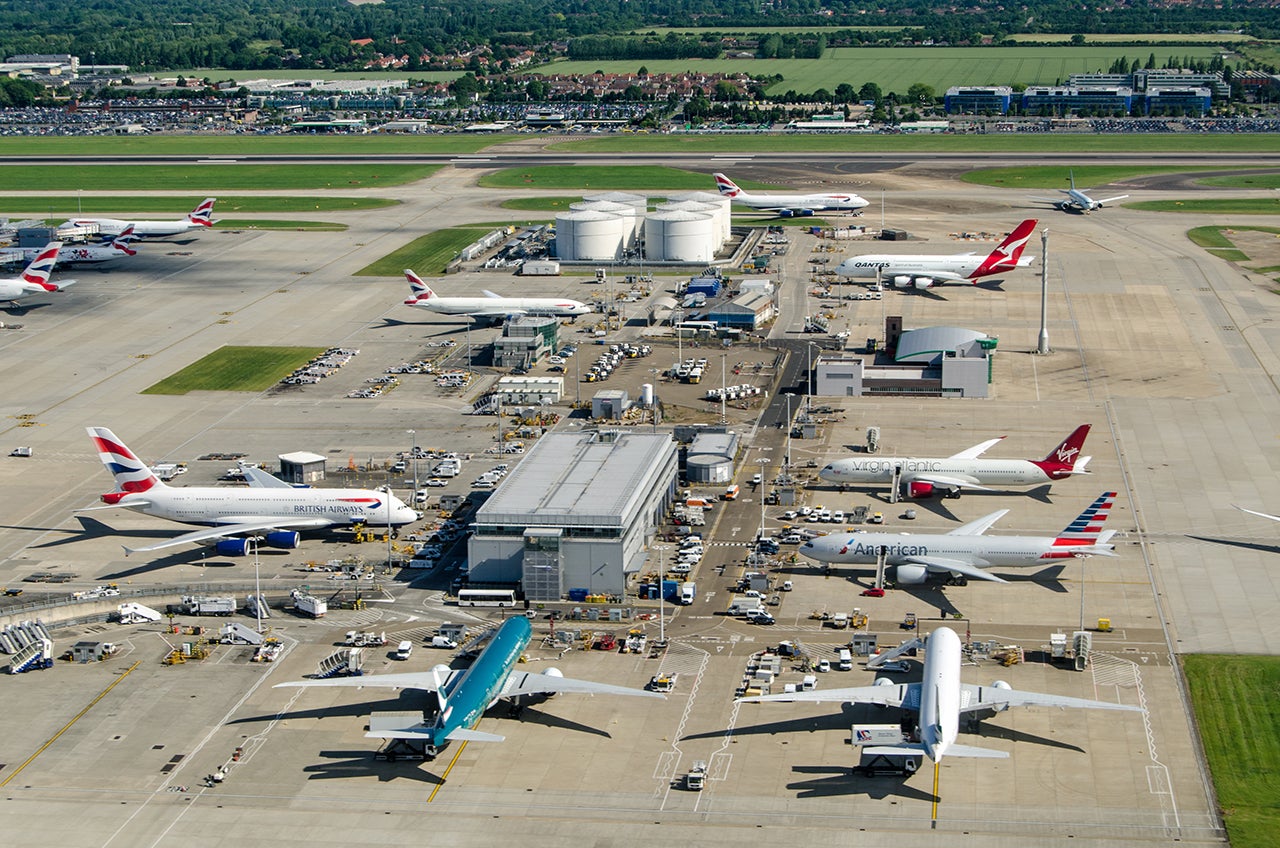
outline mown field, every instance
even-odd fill
[[[999,187],[1033,188],[1038,189],[1065,189],[1069,187],[1068,174],[1074,173],[1076,187],[1085,189],[1144,176],[1163,173],[1205,171],[1207,166],[1135,166],[1129,165],[1101,166],[1087,165],[1068,169],[1058,166],[1040,166],[979,169],[965,173],[961,179],[968,183]]]
[[[265,391],[298,368],[324,352],[324,348],[290,347],[224,346],[145,390],[143,394],[183,395],[192,391]]]
[[[61,196],[0,196],[0,214],[15,215],[37,214],[88,215],[117,217],[140,213],[150,215],[182,215],[191,211],[207,195],[200,193],[184,197],[166,196],[137,196],[113,195],[109,197],[65,195]],[[399,201],[381,198],[343,197],[219,196],[215,208],[215,219],[227,213],[254,214],[288,212],[327,212],[364,211],[398,205]]]
[[[707,154],[764,152],[869,153],[886,152],[908,154],[947,153],[996,153],[1011,152],[1057,154],[1084,153],[1174,153],[1199,154],[1224,152],[1273,154],[1277,148],[1277,136],[1273,134],[1210,135],[1170,134],[1151,135],[1089,134],[869,135],[742,134],[738,135],[686,134],[657,135],[631,133],[560,142],[550,145],[551,150],[562,152],[670,152]]]
[[[1204,214],[1249,214],[1280,215],[1280,198],[1274,197],[1265,198],[1237,198],[1203,199],[1190,198],[1181,200],[1142,201],[1122,204],[1125,208],[1146,211]]]
[[[491,231],[494,227],[470,226],[439,230],[420,237],[356,272],[356,276],[399,276],[404,269],[411,269],[422,276],[438,276],[443,274],[448,263],[456,257],[460,250]],[[408,288],[406,284],[405,292],[407,297]]]
[[[1277,844],[1276,835],[1280,829],[1280,658],[1261,656],[1187,655],[1182,660],[1199,731],[1232,848],[1269,848]]]
[[[704,191],[715,194],[718,190],[710,171],[701,173],[660,166],[541,166],[503,169],[483,176],[479,181],[479,186],[487,188],[536,188],[557,189],[570,188],[589,193],[606,190],[683,191]],[[736,182],[742,189],[763,191],[778,190],[774,187],[747,180]]]
[[[374,154],[464,154],[477,152],[493,144],[512,140],[513,136],[495,136],[452,133],[447,134],[345,135],[276,135],[266,136],[232,135],[15,137],[0,138],[0,156],[133,156],[198,155],[214,157],[228,157],[254,155],[278,155],[301,156],[364,152]]]
[[[1119,58],[1144,62],[1152,52],[1159,67],[1170,57],[1211,59],[1218,51],[1211,45],[1173,47],[1155,44],[1136,47],[1087,46],[1083,47],[1030,46],[1002,48],[832,48],[820,59],[747,59],[557,62],[531,70],[530,74],[589,74],[599,70],[609,73],[635,73],[642,64],[652,73],[744,73],[760,75],[781,74],[784,80],[767,89],[771,95],[791,90],[807,94],[821,88],[833,91],[841,82],[857,86],[874,81],[883,91],[904,93],[915,82],[932,86],[939,95],[952,85],[1046,84],[1065,83],[1070,74],[1103,71]]]
[[[114,165],[30,165],[6,169],[3,186],[6,191],[136,191],[141,185],[168,191],[197,190],[201,192],[215,192],[227,190],[291,190],[372,188],[405,184],[429,177],[444,166],[436,165],[341,164],[281,165],[240,164],[232,165],[139,165],[127,168]]]

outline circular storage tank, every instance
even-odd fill
[[[717,245],[714,231],[715,223],[712,217],[704,213],[678,210],[650,214],[645,221],[645,255],[647,260],[706,263],[713,259]]]
[[[712,204],[699,201],[686,200],[682,201],[670,201],[655,208],[657,212],[673,211],[687,211],[710,215],[713,220],[714,227],[713,231],[718,241],[717,249],[727,238],[728,212],[719,204]]]
[[[641,395],[640,402],[642,407],[647,408],[651,408],[654,403],[654,386],[650,383],[644,383],[641,388]]]
[[[717,454],[699,454],[688,456],[686,464],[686,478],[690,484],[699,483],[708,484],[727,483],[732,479],[733,465],[731,458]]]
[[[732,222],[731,215],[731,200],[726,196],[710,192],[689,192],[667,198],[669,202],[675,203],[686,202],[704,203],[715,207],[720,210],[717,219],[722,240],[722,244],[730,239]]]
[[[610,213],[588,210],[563,213],[556,216],[556,236],[557,254],[560,259],[571,261],[616,261],[621,259],[624,233],[627,225],[625,219]]]
[[[644,196],[623,192],[614,191],[585,196],[583,198],[583,202],[611,202],[630,206],[637,210],[638,216],[643,216],[648,210],[648,198]]]
[[[627,224],[624,233],[624,246],[629,248],[635,244],[638,239],[643,217],[643,211],[638,211],[634,206],[610,201],[581,201],[570,204],[570,211],[594,211],[617,215]]]

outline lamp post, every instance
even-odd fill
[[[249,539],[254,549],[255,591],[254,608],[256,613],[257,623],[257,631],[260,635],[263,631],[262,624],[262,608],[263,600],[260,587],[260,575],[259,571],[260,567],[259,552],[259,537],[254,536]]]
[[[660,560],[659,579],[659,589],[660,611],[659,617],[660,627],[660,643],[665,645],[665,605],[664,596],[665,570],[665,552],[669,549],[668,546],[654,546],[659,553]]]
[[[760,507],[760,522],[757,540],[760,541],[764,539],[765,517],[765,503],[766,467],[770,463],[770,459],[766,457],[761,457],[756,460],[759,464],[761,469],[760,476],[760,485],[757,493],[759,497]]]
[[[416,504],[419,487],[418,466],[418,449],[416,443],[416,431],[410,428],[407,432],[411,439],[411,456],[412,462],[413,498]]]
[[[814,389],[813,368],[812,353],[815,346],[814,342],[807,342],[806,351],[806,363],[807,361],[805,395],[806,393],[806,413],[811,412],[812,406],[811,399]]]
[[[792,435],[791,400],[792,394],[789,392],[784,395],[786,403],[786,418],[784,424],[786,431],[786,446],[783,460],[782,467],[784,473],[789,473],[791,462],[791,443]]]

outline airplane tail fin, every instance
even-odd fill
[[[1114,547],[1109,544],[1110,538],[1114,535],[1114,531],[1103,531],[1103,525],[1107,518],[1116,497],[1117,492],[1104,492],[1053,540],[1053,550],[1043,555],[1041,559],[1050,559],[1094,555],[1110,555]]]
[[[1025,219],[997,246],[970,276],[970,279],[975,281],[980,277],[1013,270],[1020,266],[1020,257],[1038,222],[1038,219]]]
[[[722,173],[715,173],[714,176],[720,194],[733,198],[744,194],[740,188],[735,183]]]
[[[1046,471],[1074,471],[1079,463],[1080,455],[1086,438],[1091,428],[1090,424],[1084,424],[1079,426],[1039,463]]]
[[[144,492],[156,487],[164,487],[164,483],[152,473],[149,467],[144,463],[120,440],[108,428],[98,427],[87,427],[87,431],[98,451],[99,456],[105,467],[114,477],[118,491],[130,494]]]
[[[187,215],[187,220],[192,223],[205,227],[211,227],[214,222],[212,216],[216,198],[210,197],[201,202],[192,212]]]
[[[1073,192],[1076,188],[1074,181],[1074,176],[1073,169],[1069,169],[1069,182],[1070,188]]]
[[[135,256],[138,251],[131,246],[138,238],[135,232],[135,225],[129,224],[123,231],[110,242],[110,246],[115,250],[126,256]]]
[[[405,269],[404,274],[409,283],[412,293],[412,297],[405,301],[406,304],[413,305],[420,301],[427,300],[436,296],[433,291],[412,269]]]
[[[59,291],[59,286],[48,281],[56,262],[63,243],[54,241],[47,244],[26,267],[21,275],[21,280],[25,283],[41,288],[47,291]]]

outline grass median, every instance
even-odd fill
[[[258,392],[266,390],[297,369],[324,353],[324,348],[302,347],[276,347],[224,346],[158,383],[144,390],[142,394],[183,395],[193,391],[225,391]]]

